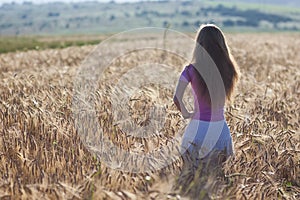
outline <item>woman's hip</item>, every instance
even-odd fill
[[[193,119],[189,124],[186,129],[182,139],[181,145],[181,149],[182,153],[189,151],[190,153],[195,152],[199,153],[200,158],[205,156],[209,154],[213,150],[221,150],[228,149],[227,154],[232,154],[233,149],[232,146],[232,141],[229,128],[225,120],[213,122],[202,121]]]

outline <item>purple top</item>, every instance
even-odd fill
[[[202,94],[202,88],[200,87],[201,83],[201,77],[199,73],[191,63],[190,65],[186,66],[182,73],[179,80],[189,83],[190,82],[191,83],[194,99],[194,105],[195,113],[192,119],[195,119],[205,121],[219,121],[224,120],[224,105],[218,108],[213,112],[212,111],[211,104],[207,102],[204,98]]]

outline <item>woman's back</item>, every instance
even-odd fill
[[[224,120],[224,112],[225,96],[221,97],[218,98],[218,103],[214,109],[212,107],[211,100],[206,97],[204,93],[205,93],[205,89],[204,89],[206,86],[203,79],[198,71],[193,65],[194,64],[189,64],[191,65],[186,66],[181,75],[180,79],[181,81],[185,81],[187,83],[191,83],[192,90],[194,98],[194,114],[192,118],[195,119],[206,121],[217,121]]]

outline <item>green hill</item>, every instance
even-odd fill
[[[134,28],[147,26],[164,27],[171,25],[171,28],[181,31],[186,31],[191,32],[202,23],[214,23],[228,30],[237,31],[295,31],[300,30],[300,9],[296,6],[275,4],[259,4],[257,0],[252,0],[250,4],[243,0],[227,1],[212,1],[206,0],[201,2],[193,1],[173,1],[143,2],[118,4],[113,2],[107,3],[92,2],[78,3],[53,3],[36,5],[29,2],[21,4],[3,4],[0,8],[0,35],[44,35],[81,34],[112,33]],[[298,1],[291,1],[294,5]]]

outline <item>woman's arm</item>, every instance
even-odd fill
[[[193,113],[188,112],[188,111],[185,106],[182,100],[184,92],[188,84],[188,82],[183,81],[179,80],[176,88],[175,95],[174,94],[173,100],[176,106],[181,113],[184,119],[187,119],[192,117],[193,115]]]

